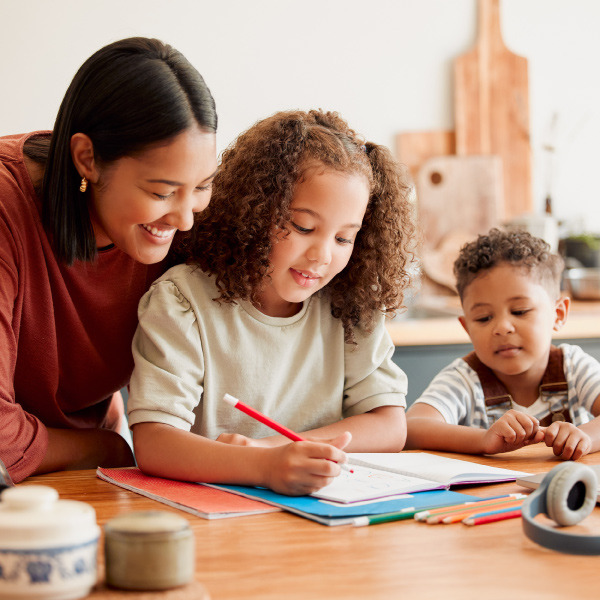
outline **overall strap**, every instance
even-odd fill
[[[497,377],[491,369],[482,363],[475,353],[472,352],[462,358],[477,374],[482,386],[486,408],[494,407],[505,403],[511,408],[513,399],[504,385]],[[549,397],[556,395],[565,395],[568,391],[568,385],[564,377],[563,356],[562,350],[551,345],[548,364],[539,387],[539,393],[541,397],[549,402]],[[568,406],[563,404],[563,409],[549,415],[550,422],[557,420],[571,422]]]
[[[507,389],[490,368],[480,361],[474,350],[467,355],[463,359],[477,374],[481,384],[483,391],[486,407],[497,406],[497,405],[507,403],[511,405],[513,400]]]
[[[565,379],[564,370],[564,362],[562,350],[555,346],[551,346],[548,364],[539,389],[541,396],[547,395],[568,393],[568,384]]]

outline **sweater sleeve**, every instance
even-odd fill
[[[407,379],[405,374],[393,361],[394,346],[385,326],[385,318],[382,314],[374,329],[371,333],[356,331],[357,346],[346,344],[345,355],[345,371],[344,402],[343,409],[345,417],[361,414],[382,406],[397,406],[406,408]]]
[[[19,245],[15,239],[9,220],[3,209],[3,198],[0,198],[0,456],[15,482],[19,482],[34,472],[42,460],[47,448],[48,440],[47,430],[38,419],[24,410],[15,396],[14,380],[17,356],[18,334],[15,328],[19,320],[17,313],[20,309],[17,299],[19,284]],[[2,189],[11,194],[3,184]]]
[[[135,365],[130,384],[130,393],[128,403],[128,416],[130,426],[143,422],[160,422],[189,431],[195,420],[194,409],[198,404],[203,393],[204,361],[196,316],[189,302],[172,281],[162,280],[153,285],[141,299],[138,312],[139,322],[132,346]]]

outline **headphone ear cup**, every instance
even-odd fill
[[[597,487],[597,479],[595,473],[585,465],[573,463],[565,463],[553,477],[548,486],[546,494],[547,515],[560,526],[570,526],[579,522],[591,513],[596,503]]]

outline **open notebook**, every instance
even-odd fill
[[[394,495],[449,488],[455,485],[477,484],[509,481],[529,475],[528,473],[489,466],[473,462],[443,457],[421,452],[403,452],[399,453],[349,453],[349,464],[354,472],[350,473],[344,471],[330,484],[313,493],[314,497],[342,503],[359,502]]]

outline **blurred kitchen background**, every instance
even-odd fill
[[[492,226],[509,222],[531,230],[568,255],[569,267],[600,267],[599,151],[600,129],[600,82],[595,65],[600,53],[600,3],[595,0],[304,0],[297,2],[282,0],[106,0],[90,3],[73,0],[0,0],[1,50],[0,135],[51,128],[59,103],[76,69],[94,51],[113,40],[133,35],[156,36],[180,49],[201,72],[215,96],[219,117],[218,147],[219,152],[255,121],[281,109],[318,107],[338,111],[369,140],[388,145],[409,168],[414,182],[414,200],[422,233],[416,287],[407,295],[408,310],[390,325],[400,364],[409,372],[413,399],[436,368],[435,352],[440,351],[440,365],[468,350],[468,342],[455,317],[460,311],[453,287],[451,266],[460,244]],[[593,354],[600,356],[600,299],[597,279],[580,291],[562,339],[579,340]],[[572,271],[583,285],[599,271]],[[427,369],[419,368],[420,352],[427,354]]]

